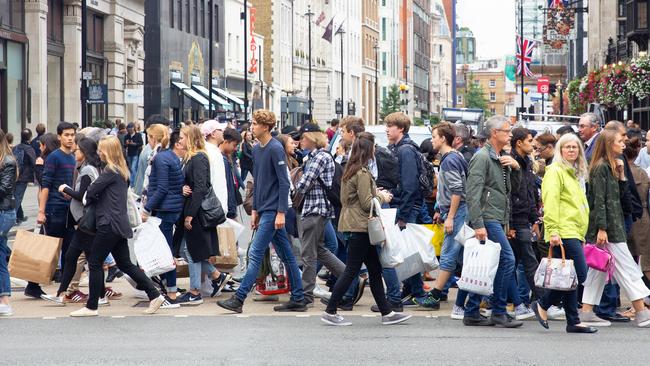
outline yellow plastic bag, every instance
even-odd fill
[[[425,224],[424,227],[425,227],[434,233],[434,235],[431,241],[431,244],[434,248],[437,256],[440,256],[442,246],[444,238],[444,228],[443,224]]]

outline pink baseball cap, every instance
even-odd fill
[[[214,131],[219,130],[223,131],[224,130],[228,127],[228,124],[224,122],[220,122],[212,119],[213,120],[208,120],[204,122],[201,126],[201,131],[205,138],[206,137],[212,134]]]

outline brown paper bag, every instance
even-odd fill
[[[220,256],[214,257],[214,263],[217,267],[229,269],[236,267],[239,262],[234,230],[232,227],[221,227],[217,227]]]
[[[62,238],[50,237],[23,230],[17,230],[17,231],[9,263],[9,271],[12,277],[21,279],[32,282],[43,284],[47,284],[51,281],[58,262],[62,242]]]

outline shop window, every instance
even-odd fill
[[[11,133],[15,136],[20,136],[20,132],[22,128],[24,103],[23,104],[24,86],[24,68],[23,45],[19,43],[11,42],[7,42],[7,68],[6,81],[7,85],[6,104],[6,126],[2,126],[4,130]]]
[[[0,27],[13,30],[20,31],[24,31],[24,0],[0,0]]]

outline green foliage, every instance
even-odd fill
[[[385,98],[383,98],[380,113],[382,120],[391,113],[401,111],[401,94],[398,85],[394,84],[390,88]]]
[[[468,86],[464,94],[465,108],[475,108],[482,109],[487,112],[488,106],[488,102],[485,96],[485,93],[482,86],[475,84],[473,75],[470,74],[467,81]]]

